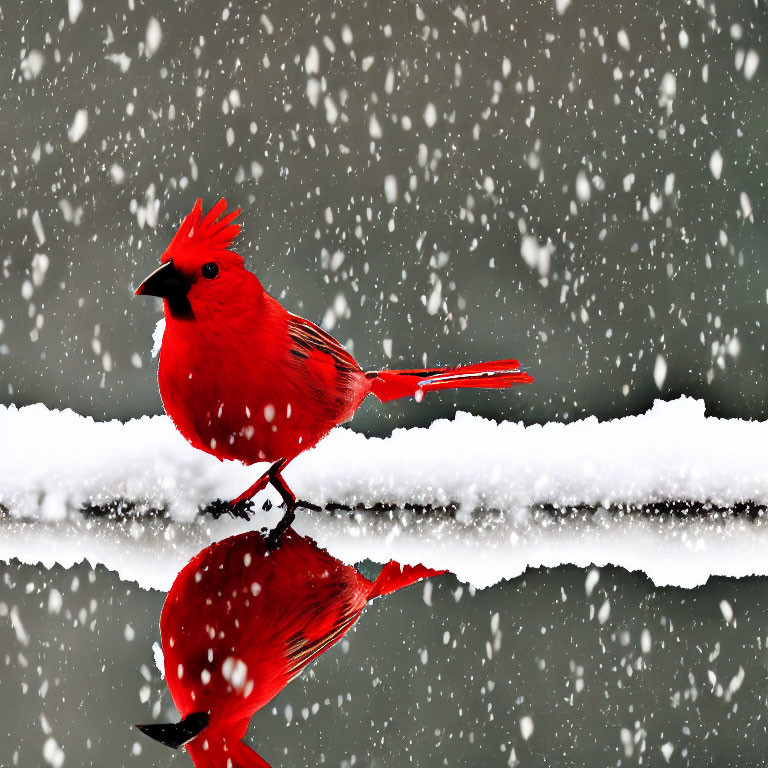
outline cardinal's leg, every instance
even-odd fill
[[[320,511],[321,507],[306,501],[297,499],[283,478],[281,472],[289,464],[287,460],[281,459],[273,463],[270,467],[256,482],[240,495],[229,502],[217,500],[208,505],[205,512],[211,514],[216,518],[226,512],[234,518],[249,520],[253,505],[252,498],[271,483],[280,495],[285,506],[285,513],[275,528],[270,533],[267,539],[267,547],[272,548],[277,546],[282,535],[292,523],[295,517],[295,510],[299,507]]]
[[[274,529],[270,532],[266,540],[267,549],[272,549],[276,548],[283,534],[292,523],[295,518],[295,510],[299,507],[320,511],[320,507],[312,503],[297,499],[281,475],[282,466],[272,476],[270,480],[272,484],[281,496],[285,505],[285,513]]]
[[[273,478],[285,465],[285,460],[281,459],[270,466],[270,468],[250,487],[236,498],[229,502],[233,507],[248,502],[258,493],[265,488],[272,481],[274,485]]]
[[[216,519],[226,512],[233,518],[240,518],[248,521],[253,507],[252,497],[265,488],[272,480],[273,474],[279,472],[285,463],[282,459],[276,462],[251,486],[236,498],[228,502],[220,499],[214,500],[205,508],[204,512],[211,515]]]

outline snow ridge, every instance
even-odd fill
[[[537,565],[611,563],[646,572],[656,583],[694,586],[715,573],[736,576],[768,572],[768,561],[763,556],[768,539],[764,515],[653,516],[606,512],[603,507],[641,506],[666,501],[710,503],[725,508],[748,501],[758,506],[768,503],[768,477],[761,448],[768,443],[768,423],[706,418],[703,402],[684,397],[672,402],[657,401],[647,414],[604,422],[591,418],[574,423],[531,426],[489,420],[463,413],[423,429],[396,430],[389,439],[367,438],[344,428],[334,430],[317,448],[296,459],[284,474],[298,496],[318,503],[419,505],[458,508],[454,515],[434,514],[419,518],[408,512],[336,514],[300,512],[296,527],[348,562],[369,558],[383,562],[391,557],[449,570],[477,586],[487,586]],[[0,558],[69,565],[85,558],[102,563],[147,587],[167,588],[185,560],[210,541],[243,529],[243,523],[197,517],[198,508],[213,498],[231,498],[253,482],[262,468],[220,461],[188,446],[165,416],[99,423],[70,411],[53,411],[37,404],[22,408],[0,407],[0,504],[7,513],[0,520]],[[126,499],[142,508],[167,510],[167,519],[104,520],[80,515],[83,505],[104,505]],[[556,509],[583,505],[599,511],[560,516],[540,510],[541,504]],[[254,525],[271,525],[280,514],[258,512]]]

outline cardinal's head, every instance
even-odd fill
[[[166,315],[178,319],[193,319],[204,308],[229,304],[237,293],[236,287],[246,273],[242,257],[229,248],[240,231],[240,225],[232,223],[241,211],[240,207],[228,213],[226,200],[222,197],[204,217],[201,199],[197,199],[194,208],[185,218],[161,258],[162,265],[149,275],[135,291],[136,295],[158,296],[164,299]]]

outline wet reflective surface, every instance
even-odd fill
[[[593,572],[563,567],[530,572],[521,578],[475,593],[447,575],[373,602],[350,633],[253,717],[247,740],[274,766],[508,765],[663,765],[667,755],[671,765],[758,765],[768,747],[764,714],[768,657],[768,582],[764,579],[715,579],[695,590],[657,589],[644,576],[608,568]],[[159,636],[158,622],[164,595],[123,582],[102,567],[43,570],[13,563],[3,566],[0,582],[0,697],[5,712],[0,729],[0,762],[4,765],[192,765],[187,756],[153,743],[131,727],[131,723],[177,719],[165,684],[155,666],[151,645]],[[362,570],[372,576],[378,568],[368,565]]]

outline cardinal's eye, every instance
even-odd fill
[[[208,262],[201,267],[202,275],[207,279],[212,279],[216,277],[219,273],[219,269],[218,265],[214,262]]]

